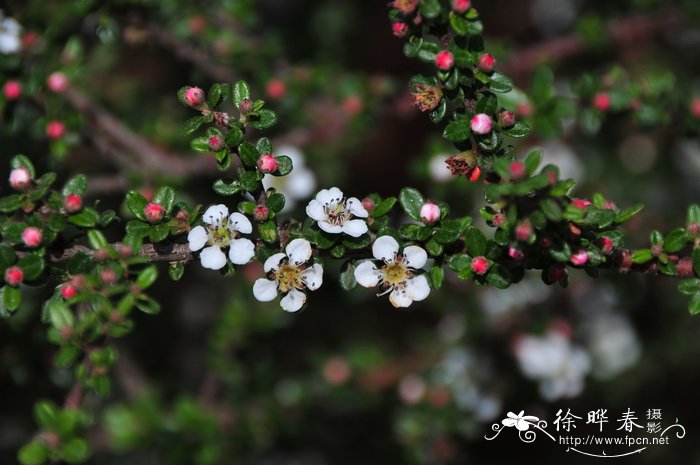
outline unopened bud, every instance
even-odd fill
[[[23,281],[24,277],[24,273],[20,267],[13,266],[6,269],[4,277],[6,283],[11,286],[17,286]]]
[[[55,140],[59,139],[63,137],[65,133],[65,125],[60,121],[56,120],[52,120],[47,124],[46,131],[46,135],[51,139]]]
[[[76,213],[82,209],[82,198],[75,194],[70,194],[64,198],[64,208],[67,213]]]
[[[374,201],[371,198],[367,197],[362,200],[362,205],[364,209],[368,212],[372,212],[375,209],[376,205]]]
[[[480,70],[486,73],[489,73],[493,71],[495,66],[496,61],[494,57],[490,53],[485,53],[479,57],[478,62],[478,66]]]
[[[267,83],[266,90],[268,96],[273,100],[279,100],[285,97],[286,91],[286,86],[285,82],[279,79],[272,79]]]
[[[105,268],[100,274],[100,278],[102,282],[105,286],[110,286],[116,283],[117,279],[117,277],[116,273],[113,269],[109,268]]]
[[[493,127],[493,124],[491,119],[488,115],[483,113],[479,113],[474,115],[471,120],[470,124],[472,132],[476,134],[483,135],[490,133]]]
[[[258,160],[258,168],[261,173],[268,174],[277,171],[278,167],[278,163],[276,159],[273,155],[269,154],[263,154]]]
[[[144,210],[144,214],[148,222],[153,223],[158,223],[163,219],[165,211],[163,207],[159,204],[154,202],[149,202],[146,206]]]
[[[595,108],[602,112],[605,112],[609,110],[611,105],[611,101],[610,97],[607,93],[599,92],[595,94],[593,100],[593,104]]]
[[[196,109],[202,106],[205,102],[205,95],[204,91],[200,88],[196,87],[190,87],[184,92],[183,96],[184,100],[188,106]]]
[[[464,13],[471,8],[471,4],[470,0],[452,0],[451,4],[452,6],[453,11],[454,11],[459,14],[463,14]]]
[[[217,152],[225,148],[226,145],[224,140],[222,136],[217,135],[213,135],[208,138],[208,147],[211,151],[216,152]]]
[[[263,205],[256,205],[253,210],[253,217],[255,221],[259,221],[259,222],[267,220],[269,216],[269,210],[267,206]]]
[[[423,222],[428,224],[433,223],[439,220],[441,216],[441,211],[439,206],[432,202],[428,201],[421,206],[420,213],[420,217]]]
[[[67,283],[66,283],[64,284],[63,284],[60,291],[61,295],[64,299],[69,299],[75,297],[77,294],[77,289],[71,285]]]
[[[397,21],[392,24],[392,31],[394,36],[401,38],[405,37],[408,33],[409,31],[409,27],[407,23],[401,21]]]
[[[500,123],[502,127],[507,128],[513,127],[516,121],[516,118],[513,112],[508,111],[504,111],[499,114],[499,123]]]
[[[64,73],[60,72],[55,72],[48,76],[47,82],[48,88],[53,92],[57,93],[61,93],[65,91],[68,87],[69,83],[68,79]]]
[[[519,161],[513,161],[509,166],[509,172],[511,179],[519,179],[523,178],[527,174],[525,165]]]
[[[584,265],[588,262],[589,258],[589,256],[586,250],[584,249],[579,249],[576,253],[571,256],[570,260],[573,265],[580,266]]]
[[[252,111],[254,107],[254,104],[252,100],[246,98],[242,100],[239,106],[239,110],[242,114],[246,114]]]
[[[486,274],[490,266],[488,260],[484,257],[479,256],[472,259],[471,265],[471,269],[474,273],[478,275],[482,275]]]
[[[22,85],[17,81],[11,80],[13,81],[7,81],[3,87],[3,93],[5,97],[8,101],[17,100],[21,96],[22,90]]]
[[[443,71],[447,71],[451,69],[454,65],[454,56],[450,51],[444,50],[439,52],[436,56],[435,60],[435,64],[437,68]]]
[[[34,248],[38,247],[41,244],[43,236],[41,229],[34,227],[28,227],[23,230],[21,235],[22,241],[27,247]]]
[[[12,170],[10,174],[9,181],[10,185],[13,189],[21,191],[26,189],[31,186],[32,180],[30,172],[24,167],[20,167]]]

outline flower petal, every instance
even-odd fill
[[[228,216],[229,211],[227,207],[222,204],[210,206],[204,213],[202,219],[205,223],[210,224],[214,224],[224,218]]]
[[[259,301],[264,302],[268,302],[274,299],[277,295],[277,283],[276,281],[260,278],[255,281],[253,288],[253,293],[255,298]]]
[[[299,264],[306,262],[311,257],[312,251],[310,243],[306,239],[298,238],[291,241],[287,246],[285,250],[287,255],[292,263]]]
[[[273,255],[268,258],[264,263],[264,273],[268,273],[271,271],[276,271],[280,263],[287,255],[281,252]]]
[[[379,260],[386,261],[394,261],[399,251],[399,243],[391,236],[385,235],[376,239],[372,247],[372,252],[374,257]]]
[[[323,189],[317,193],[316,198],[317,201],[326,206],[334,206],[338,204],[343,198],[343,194],[341,190],[336,187],[332,187],[331,189]]]
[[[286,296],[281,299],[280,304],[282,308],[286,311],[291,312],[296,312],[300,310],[306,301],[306,294],[296,289],[292,289]]]
[[[358,284],[364,287],[368,288],[377,286],[381,280],[382,274],[370,259],[359,264],[354,271],[354,277]]]
[[[306,214],[311,218],[317,221],[321,221],[327,219],[322,203],[315,199],[312,199],[309,203],[306,208]]]
[[[422,268],[425,264],[427,260],[427,255],[426,251],[422,248],[417,246],[407,246],[404,250],[403,254],[405,258],[407,266],[414,269],[418,269]]]
[[[200,254],[200,261],[203,267],[214,270],[219,270],[225,266],[227,261],[226,256],[223,252],[219,246],[211,246],[203,249]]]
[[[350,211],[355,217],[363,218],[367,218],[369,214],[363,206],[361,201],[354,197],[352,197],[346,200],[346,209]]]
[[[366,233],[369,230],[365,221],[360,219],[353,219],[355,220],[346,221],[343,226],[342,229],[343,232],[353,237],[359,237]]]
[[[343,232],[343,227],[339,225],[335,225],[330,223],[326,221],[317,221],[318,226],[324,231],[328,233],[334,234],[338,234],[342,232]]]
[[[313,266],[304,270],[302,274],[302,278],[306,285],[309,290],[313,291],[317,290],[322,284],[323,282],[323,267],[319,264],[314,264]]]
[[[391,303],[394,307],[399,308],[407,307],[411,305],[412,301],[405,289],[397,287],[389,294],[389,299]]]
[[[507,427],[512,427],[516,425],[517,420],[513,418],[507,418],[502,420],[502,424]]]
[[[427,279],[425,275],[414,276],[414,277],[407,280],[406,285],[406,291],[411,300],[416,301],[421,301],[426,299],[430,293],[430,287],[428,283]]]
[[[229,229],[233,231],[237,231],[243,234],[250,234],[252,231],[252,225],[248,218],[244,215],[238,212],[235,212],[230,215],[229,220]]]
[[[252,259],[255,254],[255,245],[248,239],[243,238],[230,241],[229,258],[233,264],[240,265],[246,264]]]
[[[209,238],[207,231],[203,226],[195,226],[189,233],[187,238],[189,243],[189,247],[191,251],[196,251],[200,249],[205,245]]]

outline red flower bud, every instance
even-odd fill
[[[369,212],[373,211],[376,206],[375,202],[371,199],[371,198],[367,197],[362,200],[362,205],[364,209],[368,212]]]
[[[70,194],[64,198],[64,208],[67,213],[76,213],[82,209],[82,198],[75,194]]]
[[[435,64],[438,69],[445,71],[449,70],[453,67],[454,63],[454,57],[452,53],[446,50],[444,50],[439,52],[436,56],[435,60]]]
[[[329,384],[336,385],[341,385],[347,381],[351,374],[351,370],[349,365],[346,360],[340,357],[331,357],[323,364],[323,374],[324,378]]]
[[[12,170],[10,174],[9,181],[11,187],[16,190],[21,191],[26,189],[31,186],[32,180],[30,172],[24,167],[20,167]]]
[[[148,222],[152,223],[156,223],[160,222],[163,218],[165,211],[163,207],[159,204],[154,202],[149,202],[146,206],[144,210],[144,214]]]
[[[23,281],[24,277],[24,272],[18,266],[13,266],[6,269],[4,278],[7,284],[11,286],[17,286]]]
[[[687,232],[692,235],[696,235],[700,234],[700,225],[696,223],[692,223],[687,226]]]
[[[572,199],[571,203],[575,206],[581,209],[585,209],[589,206],[592,205],[592,202],[586,199]]]
[[[61,93],[65,91],[68,87],[69,83],[68,79],[64,73],[58,72],[53,72],[47,79],[47,84],[49,89],[53,92],[57,93]]]
[[[120,256],[125,259],[130,258],[133,254],[133,249],[131,246],[124,244],[120,244],[117,249]]]
[[[549,281],[553,283],[563,281],[566,277],[568,273],[564,265],[562,264],[556,264],[549,267],[547,271],[547,277]]]
[[[209,137],[208,142],[208,148],[212,151],[217,152],[225,148],[226,145],[224,140],[222,136],[217,135],[213,135]]]
[[[509,257],[515,260],[520,260],[524,257],[524,253],[519,249],[513,247],[509,247],[508,252]]]
[[[398,21],[399,22],[394,22],[392,25],[392,31],[395,36],[401,38],[405,37],[408,33],[409,32],[409,28],[408,24],[404,22]]]
[[[593,104],[595,108],[602,112],[605,112],[609,110],[611,105],[611,100],[610,96],[606,93],[602,92],[595,93],[593,100]]]
[[[471,269],[474,273],[478,275],[482,275],[486,274],[490,266],[488,261],[485,257],[477,256],[479,257],[474,257],[471,263]]]
[[[517,240],[522,241],[528,241],[531,237],[533,233],[532,227],[529,221],[525,221],[518,224],[515,229],[515,235]]]
[[[472,132],[476,134],[483,135],[488,134],[493,129],[493,124],[491,118],[487,115],[483,113],[479,113],[474,115],[471,120],[470,124]]]
[[[613,241],[608,237],[604,236],[602,237],[601,237],[599,242],[602,252],[607,255],[613,252],[614,246]]]
[[[65,133],[65,125],[60,121],[56,120],[52,120],[47,124],[46,131],[46,135],[51,139],[55,140],[59,139],[63,137]]]
[[[459,14],[463,14],[464,13],[471,8],[471,4],[470,0],[452,0],[452,10]]]
[[[64,299],[69,299],[75,297],[77,294],[77,289],[71,285],[65,282],[62,286],[60,291],[61,295]]]
[[[470,182],[474,182],[478,180],[480,176],[481,172],[480,167],[476,166],[472,169],[471,173],[468,178]]]
[[[512,179],[519,179],[525,177],[526,173],[526,167],[522,162],[518,161],[513,161],[509,166],[509,173]]]
[[[100,274],[100,278],[102,282],[105,286],[110,286],[116,283],[117,279],[117,277],[116,273],[113,269],[109,268],[105,268]]]
[[[342,103],[342,107],[345,113],[351,116],[355,116],[359,114],[362,110],[363,106],[362,98],[356,95],[352,95],[345,98]]]
[[[588,262],[589,258],[587,251],[584,249],[579,249],[576,253],[572,255],[570,259],[571,263],[577,266],[580,266],[584,265]]]
[[[254,104],[252,100],[248,99],[243,99],[240,104],[239,106],[239,110],[242,114],[246,114],[253,110],[254,106]]]
[[[679,277],[684,278],[693,277],[693,270],[692,259],[688,257],[683,257],[685,258],[680,259],[676,266],[677,271]]]
[[[441,216],[441,211],[439,206],[432,202],[428,201],[421,206],[420,213],[420,217],[423,222],[428,224],[433,223],[439,220]]]
[[[259,158],[257,163],[259,171],[266,174],[275,172],[278,168],[278,163],[275,157],[271,154],[264,154]]]
[[[36,248],[41,244],[43,236],[41,229],[34,227],[28,227],[24,229],[21,235],[22,240],[27,247]]]
[[[202,106],[205,102],[205,95],[204,91],[200,88],[196,87],[190,87],[184,92],[183,96],[184,100],[188,106],[196,109]]]
[[[253,210],[253,217],[255,221],[264,221],[268,219],[269,215],[269,210],[267,206],[263,205],[256,205]]]
[[[109,253],[103,248],[99,248],[101,249],[97,249],[94,253],[94,257],[98,262],[102,262],[108,259],[109,255]]]
[[[502,213],[498,213],[493,216],[492,221],[494,225],[495,226],[501,228],[505,225],[506,221],[506,216]]]
[[[690,107],[690,111],[692,116],[700,119],[700,97],[696,97],[692,99]]]
[[[523,117],[527,117],[532,115],[533,113],[533,109],[532,105],[528,102],[525,102],[517,104],[516,109],[516,114]]]
[[[513,113],[509,111],[504,111],[499,114],[499,123],[500,123],[502,127],[507,128],[514,126],[516,119],[514,113]]]
[[[478,62],[478,66],[481,71],[488,73],[492,72],[495,66],[496,61],[494,57],[490,53],[485,53],[479,57]]]
[[[273,100],[278,100],[282,99],[285,95],[287,90],[285,82],[279,79],[272,79],[267,83],[266,90],[268,96]]]
[[[22,90],[22,85],[17,81],[11,80],[13,81],[7,81],[3,87],[3,92],[7,100],[17,100],[21,96]]]

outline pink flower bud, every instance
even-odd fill
[[[362,200],[362,205],[368,213],[374,210],[376,206],[375,202],[371,199],[371,198],[367,197]]]
[[[160,222],[163,218],[165,211],[163,207],[159,204],[154,202],[149,202],[146,206],[144,210],[144,214],[148,222],[152,223],[156,223]]]
[[[690,107],[690,111],[692,116],[696,118],[700,119],[700,97],[696,97],[692,99]]]
[[[438,69],[445,71],[449,70],[453,67],[454,63],[454,57],[452,53],[446,50],[444,50],[439,52],[436,56],[435,60],[435,64]]]
[[[345,359],[340,357],[331,357],[323,364],[323,375],[325,380],[332,385],[340,385],[346,382],[349,378],[351,374],[351,370],[349,365]]]
[[[102,282],[105,286],[110,286],[116,283],[117,279],[116,273],[113,269],[109,268],[105,268],[100,274],[100,278]]]
[[[271,79],[267,84],[266,88],[266,92],[269,98],[273,100],[279,100],[285,97],[287,88],[285,82],[279,79]]]
[[[59,139],[63,137],[65,133],[65,125],[60,121],[56,120],[52,120],[47,124],[46,131],[46,135],[51,139],[55,140]]]
[[[12,170],[10,174],[9,181],[10,185],[13,189],[21,191],[26,189],[30,186],[32,181],[30,172],[24,167],[20,167]]]
[[[420,1],[421,0],[394,0],[391,4],[392,7],[398,10],[405,15],[413,13],[416,9]]]
[[[533,233],[532,227],[528,221],[524,221],[516,226],[515,231],[516,239],[520,241],[528,241],[531,237]]]
[[[496,61],[494,57],[490,53],[485,53],[479,57],[478,62],[478,66],[481,71],[488,73],[492,72],[495,66]]]
[[[258,160],[258,168],[260,172],[266,174],[275,172],[278,168],[278,163],[276,159],[273,155],[269,154],[263,154]]]
[[[566,277],[568,273],[565,266],[562,264],[556,264],[551,266],[547,271],[547,277],[549,281],[553,283],[563,281]]]
[[[11,81],[7,81],[3,87],[3,92],[7,100],[17,100],[21,96],[22,90],[22,85],[17,81],[13,80]]]
[[[465,13],[466,11],[470,9],[471,5],[471,4],[470,0],[452,0],[451,5],[452,3],[452,8],[456,13],[461,14]]]
[[[500,123],[502,127],[507,128],[513,127],[516,121],[515,115],[512,112],[508,111],[504,111],[499,114],[499,123]]]
[[[515,260],[520,260],[524,257],[524,253],[520,250],[516,248],[512,247],[509,247],[508,252],[509,257]]]
[[[255,221],[264,221],[268,219],[269,215],[269,208],[264,205],[256,205],[253,210],[253,217]]]
[[[60,72],[53,72],[47,79],[47,84],[49,89],[53,92],[57,93],[61,93],[65,91],[68,87],[69,83],[68,79],[64,73]]]
[[[579,249],[576,253],[571,256],[570,260],[572,264],[577,266],[581,266],[587,263],[589,259],[588,252],[584,249]]]
[[[509,173],[512,179],[518,179],[523,178],[527,174],[525,166],[522,162],[518,161],[513,161],[509,166]]]
[[[650,249],[653,256],[656,257],[662,254],[663,252],[663,247],[660,245],[652,245]]]
[[[392,24],[392,31],[395,36],[401,38],[405,37],[408,33],[409,31],[409,27],[406,23],[401,21],[397,21]]]
[[[28,247],[35,248],[41,244],[43,235],[41,229],[34,227],[28,227],[24,229],[21,235],[22,240],[24,244]]]
[[[614,246],[613,241],[608,237],[604,236],[602,237],[601,237],[599,242],[602,252],[607,255],[613,252]]]
[[[687,232],[692,235],[696,235],[700,234],[700,225],[696,223],[692,223],[687,226]]]
[[[595,108],[602,112],[605,112],[609,110],[611,103],[610,97],[607,93],[599,92],[595,94],[593,100],[593,104]]]
[[[474,257],[471,263],[471,269],[474,273],[478,275],[482,275],[486,274],[490,266],[488,260],[484,257],[478,256],[480,257]]]
[[[685,258],[680,259],[676,266],[679,277],[683,278],[692,277],[693,275],[693,270],[692,259],[688,257],[683,257]]]
[[[82,198],[75,194],[70,194],[64,198],[64,208],[67,213],[76,213],[82,209]]]
[[[571,203],[578,208],[582,209],[586,209],[588,206],[592,205],[592,201],[585,199],[580,199],[574,198],[576,199],[572,199]]]
[[[196,87],[189,87],[184,93],[183,97],[188,106],[196,109],[201,106],[205,103],[205,95],[204,91],[200,88]]]
[[[131,246],[124,244],[120,244],[117,249],[118,252],[121,257],[127,259],[125,258],[129,258],[134,255],[133,254],[133,249]]]
[[[490,117],[483,113],[473,115],[471,122],[471,128],[472,132],[476,134],[483,135],[488,134],[492,129],[492,121]]]
[[[420,216],[421,220],[425,223],[431,223],[435,222],[439,220],[441,216],[441,211],[439,206],[432,202],[428,201],[421,206],[420,212]]]
[[[204,31],[207,24],[206,19],[201,16],[194,16],[189,18],[188,23],[188,28],[190,32],[194,35],[201,35]]]
[[[498,213],[494,215],[492,219],[494,226],[501,228],[505,225],[506,221],[506,219],[505,215],[501,213]]]
[[[344,99],[342,103],[342,106],[345,113],[351,116],[355,116],[359,114],[362,110],[363,106],[363,102],[360,96],[355,95],[351,95]]]
[[[528,102],[523,102],[516,105],[516,114],[523,117],[527,117],[532,115],[534,111],[532,105]]]
[[[217,152],[225,148],[226,145],[224,140],[222,136],[217,135],[213,135],[208,138],[208,148],[212,151]]]
[[[242,114],[246,114],[252,111],[254,107],[254,103],[249,99],[243,99],[240,104],[239,106],[239,110]]]
[[[109,258],[109,253],[103,248],[101,248],[94,251],[94,258],[99,262],[103,262]]]
[[[84,275],[74,275],[70,280],[68,283],[69,284],[77,290],[81,289],[85,283],[85,279]]]
[[[18,266],[13,266],[8,268],[5,272],[5,276],[4,276],[6,283],[12,286],[17,286],[23,281],[24,277],[24,272]]]
[[[67,283],[66,283],[64,284],[63,284],[60,291],[61,295],[64,299],[69,299],[75,297],[77,294],[77,289],[71,285]]]

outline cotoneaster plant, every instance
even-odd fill
[[[289,313],[313,304],[313,294],[327,279],[325,261],[342,260],[339,282],[348,292],[361,285],[401,309],[428,298],[443,285],[445,269],[453,270],[458,278],[503,289],[520,281],[528,270],[540,271],[544,283],[567,286],[569,269],[580,269],[595,277],[601,270],[636,271],[682,278],[679,290],[691,296],[690,312],[700,313],[700,206],[690,206],[686,224],[665,234],[653,231],[649,248],[630,250],[624,247],[622,225],[642,208],[640,204],[622,209],[598,193],[587,199],[572,198],[573,180],[561,179],[556,165],[540,167],[541,153],[533,150],[523,161],[515,158],[511,140],[527,137],[531,128],[503,106],[499,96],[512,89],[511,79],[498,71],[494,57],[485,50],[479,13],[468,0],[394,0],[389,17],[394,35],[405,40],[404,54],[425,62],[433,72],[414,76],[409,85],[416,106],[427,115],[455,150],[446,162],[453,175],[484,186],[485,204],[480,213],[490,228],[487,234],[473,225],[472,217],[452,217],[449,206],[437,199],[428,200],[416,188],[404,187],[395,198],[340,190],[332,185],[320,190],[306,206],[306,217],[279,219],[287,198],[263,183],[264,176],[287,177],[294,169],[290,156],[276,155],[270,140],[257,134],[275,124],[278,116],[242,82],[214,84],[207,92],[198,87],[183,87],[178,94],[180,102],[197,113],[184,124],[184,134],[197,134],[190,143],[194,151],[213,155],[221,175],[211,187],[223,199],[204,208],[182,201],[172,187],[162,186],[149,198],[130,190],[125,199],[127,216],[120,241],[108,242],[104,230],[121,219],[119,213],[84,203],[89,178],[78,174],[56,189],[56,173],[38,174],[29,158],[19,154],[12,159],[9,185],[13,192],[0,199],[0,264],[4,278],[0,312],[10,317],[21,305],[23,284],[53,288],[52,295],[43,305],[42,317],[48,326],[48,339],[60,347],[54,363],[74,369],[76,381],[63,407],[40,401],[34,410],[41,432],[18,453],[20,462],[31,465],[50,461],[82,462],[90,455],[84,433],[91,419],[83,400],[87,392],[110,393],[109,369],[117,359],[113,341],[133,330],[133,310],[157,314],[161,305],[146,292],[158,278],[157,262],[167,262],[170,278],[178,281],[189,263],[229,276],[253,260],[263,265],[250,291],[261,302],[276,301]],[[589,100],[598,117],[612,109],[610,96],[598,90]],[[62,96],[68,86],[66,76],[54,72],[46,82],[51,92]],[[66,129],[62,122],[50,120],[45,135],[54,141],[63,138]],[[3,90],[7,100],[22,96],[20,83],[7,83]],[[221,111],[224,102],[233,102],[235,112]],[[284,89],[268,85],[268,94],[279,95]],[[404,214],[410,221],[398,222]]]

